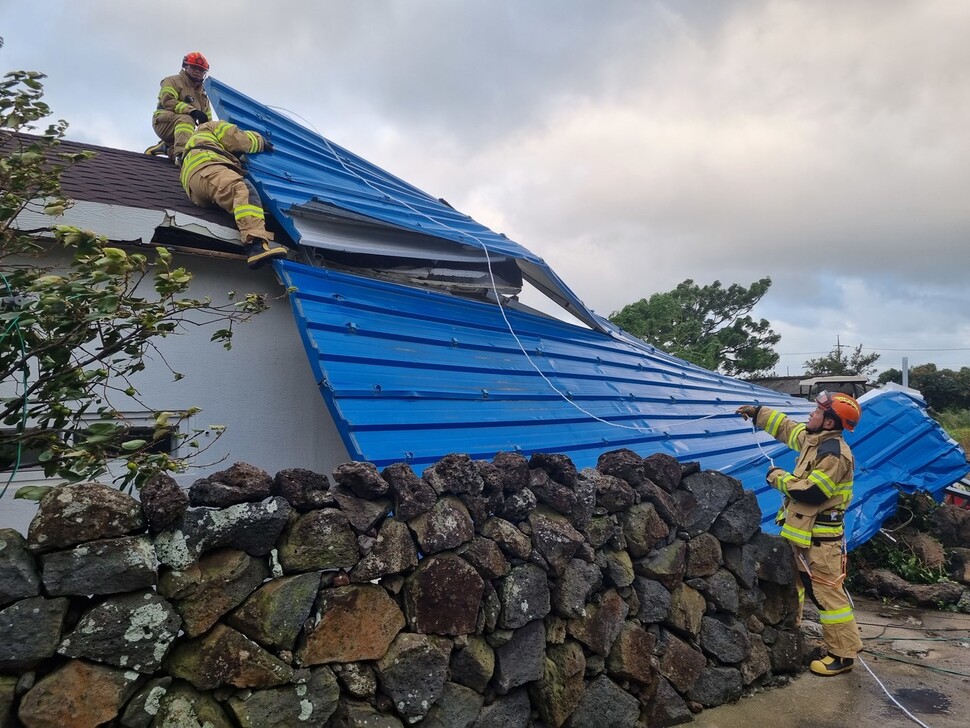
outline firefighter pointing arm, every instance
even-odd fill
[[[854,431],[862,413],[856,400],[846,394],[822,392],[816,399],[817,408],[803,425],[768,407],[742,405],[736,412],[799,454],[792,472],[776,467],[771,468],[766,475],[768,483],[783,494],[783,504],[778,516],[782,537],[789,541],[795,553],[798,570],[797,589],[800,607],[807,593],[818,608],[828,655],[811,663],[810,670],[817,675],[829,676],[851,671],[856,654],[863,649],[851,605],[844,590],[845,564],[844,514],[852,497],[854,459],[843,437],[843,430]]]

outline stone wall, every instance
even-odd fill
[[[144,487],[140,502],[105,485],[89,483],[57,488],[45,496],[25,538],[12,529],[0,530],[0,726],[339,726],[368,727],[665,726],[689,721],[694,712],[738,699],[744,690],[801,670],[805,649],[795,622],[794,564],[786,544],[761,532],[758,501],[733,478],[658,454],[645,458],[621,449],[601,455],[597,467],[579,472],[565,456],[500,454],[490,463],[450,454],[419,476],[405,463],[378,470],[368,463],[345,463],[328,476],[294,468],[271,475],[243,462],[197,482],[186,492],[165,476]]]

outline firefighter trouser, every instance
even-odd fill
[[[155,113],[153,117],[152,125],[155,132],[164,143],[169,147],[168,154],[172,157],[184,153],[184,149],[188,140],[195,131],[196,123],[190,115],[178,114],[164,109]]]
[[[806,592],[818,608],[823,632],[823,639],[830,654],[845,658],[854,658],[863,648],[851,605],[843,588],[845,574],[844,541],[814,541],[808,549],[795,548],[799,582],[797,588],[801,607]],[[809,570],[806,574],[806,563]]]
[[[273,240],[273,236],[265,227],[264,213],[256,189],[236,171],[222,164],[208,164],[194,171],[187,181],[189,198],[195,204],[203,208],[213,203],[232,214],[244,245],[255,239]]]

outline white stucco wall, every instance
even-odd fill
[[[240,294],[253,291],[281,298],[271,303],[270,309],[237,328],[230,352],[208,339],[217,327],[195,327],[159,342],[169,366],[185,376],[177,383],[159,357],[148,358],[146,371],[134,381],[149,409],[183,410],[196,405],[204,410],[192,418],[193,426],[201,428],[211,424],[226,425],[226,431],[212,447],[198,457],[188,472],[175,476],[183,486],[241,460],[275,473],[282,468],[300,467],[328,474],[349,458],[315,382],[283,288],[269,266],[250,272],[242,261],[184,255],[176,259],[194,273],[192,296],[210,295],[216,304],[225,300],[225,291],[233,290]],[[24,532],[35,509],[34,503],[12,500],[13,492],[22,484],[38,477],[36,473],[20,472],[0,502],[0,528],[12,527]],[[142,408],[123,397],[111,400],[115,407],[126,412]],[[0,489],[7,480],[9,473],[0,475]]]

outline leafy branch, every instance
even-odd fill
[[[170,251],[160,246],[147,253],[118,247],[94,232],[60,224],[40,229],[20,229],[16,221],[26,211],[42,211],[55,219],[73,204],[60,193],[63,171],[94,156],[92,152],[65,154],[57,150],[68,124],[58,120],[38,136],[31,133],[50,112],[43,100],[42,73],[17,71],[6,74],[0,84],[0,382],[0,471],[10,471],[8,485],[27,451],[35,452],[46,476],[73,481],[94,478],[107,473],[109,461],[127,460],[126,472],[118,478],[121,487],[138,486],[157,473],[183,471],[189,463],[158,444],[174,437],[196,453],[206,451],[215,439],[203,446],[198,438],[204,430],[220,435],[221,427],[185,430],[200,409],[193,407],[181,413],[155,412],[151,437],[131,437],[133,425],[111,401],[124,395],[126,403],[144,405],[131,377],[145,370],[147,357],[155,357],[178,381],[183,375],[170,369],[159,342],[199,326],[214,328],[210,340],[230,350],[236,327],[268,308],[266,296],[253,293],[238,296],[230,290],[223,303],[191,295],[192,273],[175,262]]]

